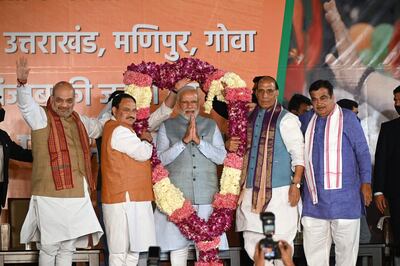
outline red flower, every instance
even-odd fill
[[[230,194],[230,193],[223,195],[218,193],[214,195],[213,207],[215,208],[219,208],[236,209],[237,205],[238,197],[238,195]]]
[[[192,205],[190,201],[186,199],[182,207],[179,209],[175,211],[169,216],[169,220],[175,223],[178,223],[192,215],[195,210],[194,210]]]
[[[224,76],[225,74],[225,72],[221,70],[217,70],[211,74],[207,79],[205,82],[203,87],[202,88],[205,93],[207,93],[211,85],[212,81],[217,80]]]
[[[149,117],[150,115],[150,109],[149,107],[147,108],[141,108],[137,110],[136,119],[144,119]]]
[[[152,78],[148,75],[137,72],[129,71],[129,70],[125,72],[123,76],[124,76],[123,80],[124,84],[129,85],[133,84],[139,87],[147,87],[151,86],[152,82]]]

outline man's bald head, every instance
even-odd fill
[[[60,81],[54,85],[51,97],[50,98],[50,102],[53,109],[60,117],[68,118],[72,113],[75,102],[75,91],[72,85],[68,82],[64,81]]]

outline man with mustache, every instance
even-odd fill
[[[151,167],[150,160],[152,153],[152,137],[147,131],[138,137],[132,128],[132,124],[136,121],[136,100],[128,94],[123,93],[115,96],[112,102],[112,119],[105,123],[103,134],[101,159],[103,216],[109,251],[109,264],[113,266],[122,265],[138,265],[139,253],[147,251],[149,247],[156,245],[153,211],[151,203],[154,198],[151,180]]]
[[[171,182],[182,191],[185,197],[191,201],[201,218],[207,219],[212,211],[212,205],[213,196],[218,190],[218,186],[217,165],[222,164],[226,154],[221,133],[214,121],[199,115],[199,106],[198,83],[190,83],[178,91],[178,108],[180,113],[177,117],[169,119],[160,126],[157,139],[157,149],[161,162],[169,170]],[[156,209],[155,214],[157,243],[163,251],[171,251],[171,265],[176,266],[187,265],[188,246],[192,243],[184,237],[173,223],[168,221],[166,216]],[[227,249],[227,243],[226,236],[222,235],[220,249]]]
[[[303,194],[303,208],[302,217],[304,248],[308,266],[329,266],[329,257],[332,240],[335,244],[336,266],[356,265],[359,244],[360,228],[360,218],[364,210],[364,205],[368,206],[372,200],[371,185],[371,158],[365,136],[361,126],[356,116],[352,111],[342,108],[335,103],[332,84],[326,80],[318,80],[310,85],[309,91],[314,109],[300,117],[302,124],[302,130],[305,135],[305,173],[306,187]]]
[[[191,80],[185,78],[180,81],[176,83],[174,90],[171,90],[168,95],[158,108],[153,112],[151,114],[148,121],[149,127],[149,131],[151,132],[153,139],[153,143],[156,138],[158,129],[161,123],[170,117],[176,102],[177,94],[180,88]],[[102,137],[96,139],[96,144],[99,157],[99,167],[97,179],[97,200],[99,208],[99,221],[104,229],[104,223],[103,218],[101,192],[102,188],[101,163],[101,149]],[[98,116],[103,120],[107,120],[111,119],[112,115],[111,107],[113,99],[118,95],[125,92],[122,90],[116,90],[109,96],[108,100],[107,105]],[[104,234],[102,240],[104,252],[105,260],[105,266],[109,265],[108,261],[109,255],[107,244],[107,234]]]
[[[70,83],[62,81],[55,84],[46,107],[39,106],[32,97],[30,88],[26,86],[29,70],[26,59],[22,58],[17,62],[17,103],[25,120],[31,128],[33,161],[32,176],[32,195],[28,213],[21,230],[21,243],[38,242],[39,254],[39,265],[72,265],[72,255],[77,247],[88,247],[88,238],[91,234],[95,246],[103,233],[94,211],[90,197],[90,190],[95,190],[95,183],[91,169],[89,138],[96,138],[101,135],[102,125],[99,121],[76,113],[73,109],[75,104],[75,91]]]
[[[387,122],[382,123],[376,148],[373,186],[375,203],[379,210],[384,213],[385,208],[389,206],[392,227],[394,239],[395,253],[395,266],[400,265],[400,195],[398,191],[400,184],[400,180],[398,166],[400,159],[400,117]],[[394,106],[398,114],[400,115],[400,85],[393,90],[394,99]]]

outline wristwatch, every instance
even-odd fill
[[[300,183],[296,183],[292,181],[291,180],[291,184],[294,184],[299,190],[301,186],[301,184]]]

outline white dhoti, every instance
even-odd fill
[[[108,246],[110,255],[109,260],[110,265],[137,265],[140,252],[147,252],[149,247],[156,245],[156,241],[153,211],[151,201],[135,202],[131,202],[129,199],[129,194],[127,193],[126,203],[103,204],[103,215]]]
[[[335,260],[337,266],[345,266],[356,265],[358,253],[359,245],[360,219],[343,219],[327,220],[308,217],[302,217],[303,233],[303,244],[308,266],[329,266],[329,259],[332,240],[335,244]]]
[[[272,197],[267,207],[266,212],[272,212],[275,216],[275,233],[273,237],[274,241],[285,240],[293,247],[293,241],[297,232],[299,217],[298,206],[291,207],[288,198],[289,186],[282,186],[284,187],[272,188]],[[245,189],[242,201],[236,212],[236,231],[243,231],[245,249],[250,258],[254,259],[255,248],[258,242],[265,237],[263,231],[262,222],[260,218],[260,214],[255,213],[251,211],[252,199],[252,190],[251,188]],[[275,265],[281,264],[281,260],[274,260]],[[266,261],[267,266],[270,262]],[[300,201],[298,205],[302,205]]]
[[[88,237],[91,233],[93,240],[93,244],[96,245],[103,233],[94,210],[88,191],[86,180],[84,186],[85,196],[82,198],[61,198],[37,196],[32,195],[27,215],[21,230],[21,243],[38,242],[42,244],[52,244],[68,240],[77,239],[74,247],[81,248],[85,248],[88,244]]]
[[[72,254],[75,248],[86,248],[88,245],[88,237],[92,234],[93,244],[96,245],[103,233],[92,205],[89,195],[86,181],[84,181],[84,189],[85,193],[83,198],[61,198],[38,196],[32,196],[31,199],[28,212],[22,227],[20,235],[21,243],[40,242],[38,246],[41,251],[40,256],[50,256],[49,260],[59,255],[61,251],[65,250],[66,256],[72,258]]]

